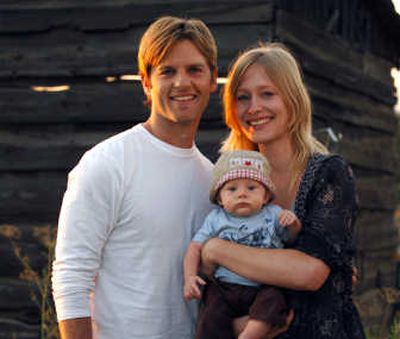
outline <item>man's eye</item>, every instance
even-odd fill
[[[173,74],[174,70],[169,68],[163,68],[165,69],[161,69],[159,73],[161,74],[159,75],[169,75]]]
[[[190,69],[189,67],[189,72],[192,73],[198,73],[202,72],[202,68],[200,67],[191,67]]]

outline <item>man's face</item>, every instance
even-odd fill
[[[216,71],[212,73],[205,58],[190,40],[183,40],[177,42],[158,66],[152,69],[149,80],[145,78],[141,80],[146,94],[151,100],[151,117],[158,125],[158,127],[167,127],[173,124],[183,124],[191,125],[199,122],[202,114],[208,105],[210,93],[216,90],[217,86],[216,81]]]

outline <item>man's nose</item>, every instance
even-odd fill
[[[178,71],[175,78],[174,85],[177,87],[181,87],[186,86],[190,84],[190,79],[188,75],[183,71]]]

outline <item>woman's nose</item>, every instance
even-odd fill
[[[248,113],[250,114],[254,114],[260,112],[261,108],[260,102],[258,98],[256,96],[252,96],[249,104]]]

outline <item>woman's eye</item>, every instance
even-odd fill
[[[249,98],[249,96],[247,95],[241,94],[243,95],[237,95],[237,101],[241,101],[248,100]]]
[[[270,91],[265,91],[261,94],[263,94],[263,96],[268,97],[272,96],[274,93]]]

